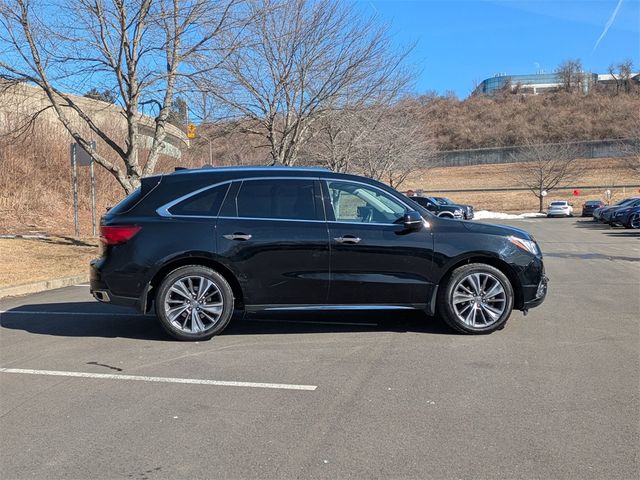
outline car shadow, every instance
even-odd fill
[[[158,341],[172,340],[170,336],[164,332],[154,315],[143,315],[91,302],[70,302],[51,304],[30,304],[7,310],[0,315],[0,325],[3,329],[22,330],[33,334],[72,337],[126,338],[139,340]],[[429,317],[421,311],[359,311],[341,312],[331,311],[329,312],[272,312],[246,315],[236,314],[222,335],[251,335],[337,333],[382,331],[393,332],[409,332],[431,334],[446,334],[451,335],[456,333],[437,318]]]
[[[613,237],[640,238],[640,230],[625,229],[624,227],[613,226],[593,220],[584,219],[576,221],[576,226],[579,228],[583,228],[603,231],[604,234]]]

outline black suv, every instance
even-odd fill
[[[410,196],[409,198],[423,207],[433,214],[444,218],[465,219],[469,220],[473,218],[473,210],[472,206],[455,204],[450,200],[443,197]]]
[[[97,300],[135,307],[145,313],[154,306],[159,320],[168,333],[181,340],[204,340],[223,331],[236,308],[243,311],[339,309],[416,309],[438,314],[452,327],[464,333],[487,333],[503,327],[513,308],[525,311],[543,302],[547,285],[540,248],[527,232],[514,228],[438,218],[383,183],[366,178],[318,169],[257,167],[186,170],[142,179],[141,187],[108,212],[101,220],[102,257],[91,262],[91,291]]]

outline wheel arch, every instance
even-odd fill
[[[443,218],[454,218],[454,217],[453,213],[446,211],[445,211],[438,213],[438,215],[436,216]]]
[[[208,267],[216,271],[224,277],[231,287],[237,307],[244,308],[244,295],[241,286],[234,273],[222,263],[210,257],[202,255],[188,255],[177,258],[173,258],[165,262],[154,274],[148,284],[145,293],[144,308],[144,312],[149,311],[153,301],[156,288],[169,273],[180,267],[188,265],[195,265]]]
[[[483,263],[494,267],[501,271],[508,279],[512,287],[514,294],[514,309],[522,309],[524,304],[522,287],[521,283],[518,279],[517,274],[509,264],[503,260],[497,257],[493,257],[480,254],[473,254],[456,260],[448,266],[439,283],[439,288],[443,288],[445,283],[449,278],[452,272],[457,268],[461,266],[473,263]]]

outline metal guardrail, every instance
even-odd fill
[[[575,158],[593,159],[598,158],[618,158],[628,156],[630,150],[640,151],[640,139],[628,138],[626,139],[611,139],[592,141],[557,143],[538,145],[525,145],[489,148],[441,151],[435,154],[435,164],[446,167],[506,163],[511,163],[530,160],[531,156],[529,152],[541,147],[570,147],[574,152]]]
[[[435,188],[427,189],[431,192],[444,193],[473,193],[490,192],[513,191],[523,191],[530,192],[531,189],[523,187],[497,187],[493,188],[463,189],[433,189]],[[576,185],[578,186],[557,187],[553,189],[554,191],[561,190],[596,190],[617,189],[615,190],[624,189],[640,189],[640,184],[632,184],[630,185],[608,185],[584,186]]]

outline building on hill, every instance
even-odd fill
[[[12,85],[0,85],[0,136],[5,135],[37,115],[38,121],[45,121],[64,129],[51,105],[47,96],[40,88],[23,83]],[[71,96],[72,100],[97,124],[109,130],[122,129],[123,135],[127,128],[126,121],[119,106],[103,101],[92,98],[80,96]],[[183,152],[189,145],[189,141],[185,132],[171,124],[166,124],[166,135],[160,154],[175,158],[180,158]],[[151,117],[140,113],[139,120],[139,134],[142,138],[143,148],[151,146],[155,130],[155,120]],[[84,124],[75,111],[68,107],[67,113],[80,129]]]
[[[517,89],[518,93],[531,94],[540,94],[549,91],[557,90],[563,86],[563,79],[559,73],[542,73],[518,75],[509,75],[505,73],[501,73],[482,81],[474,90],[472,94],[479,94],[490,95],[508,88],[513,91]],[[610,87],[616,84],[616,77],[610,74],[601,74],[586,72],[581,72],[579,82],[582,89],[583,93],[587,93],[596,86]],[[631,81],[637,85],[640,85],[640,72],[630,74]]]

